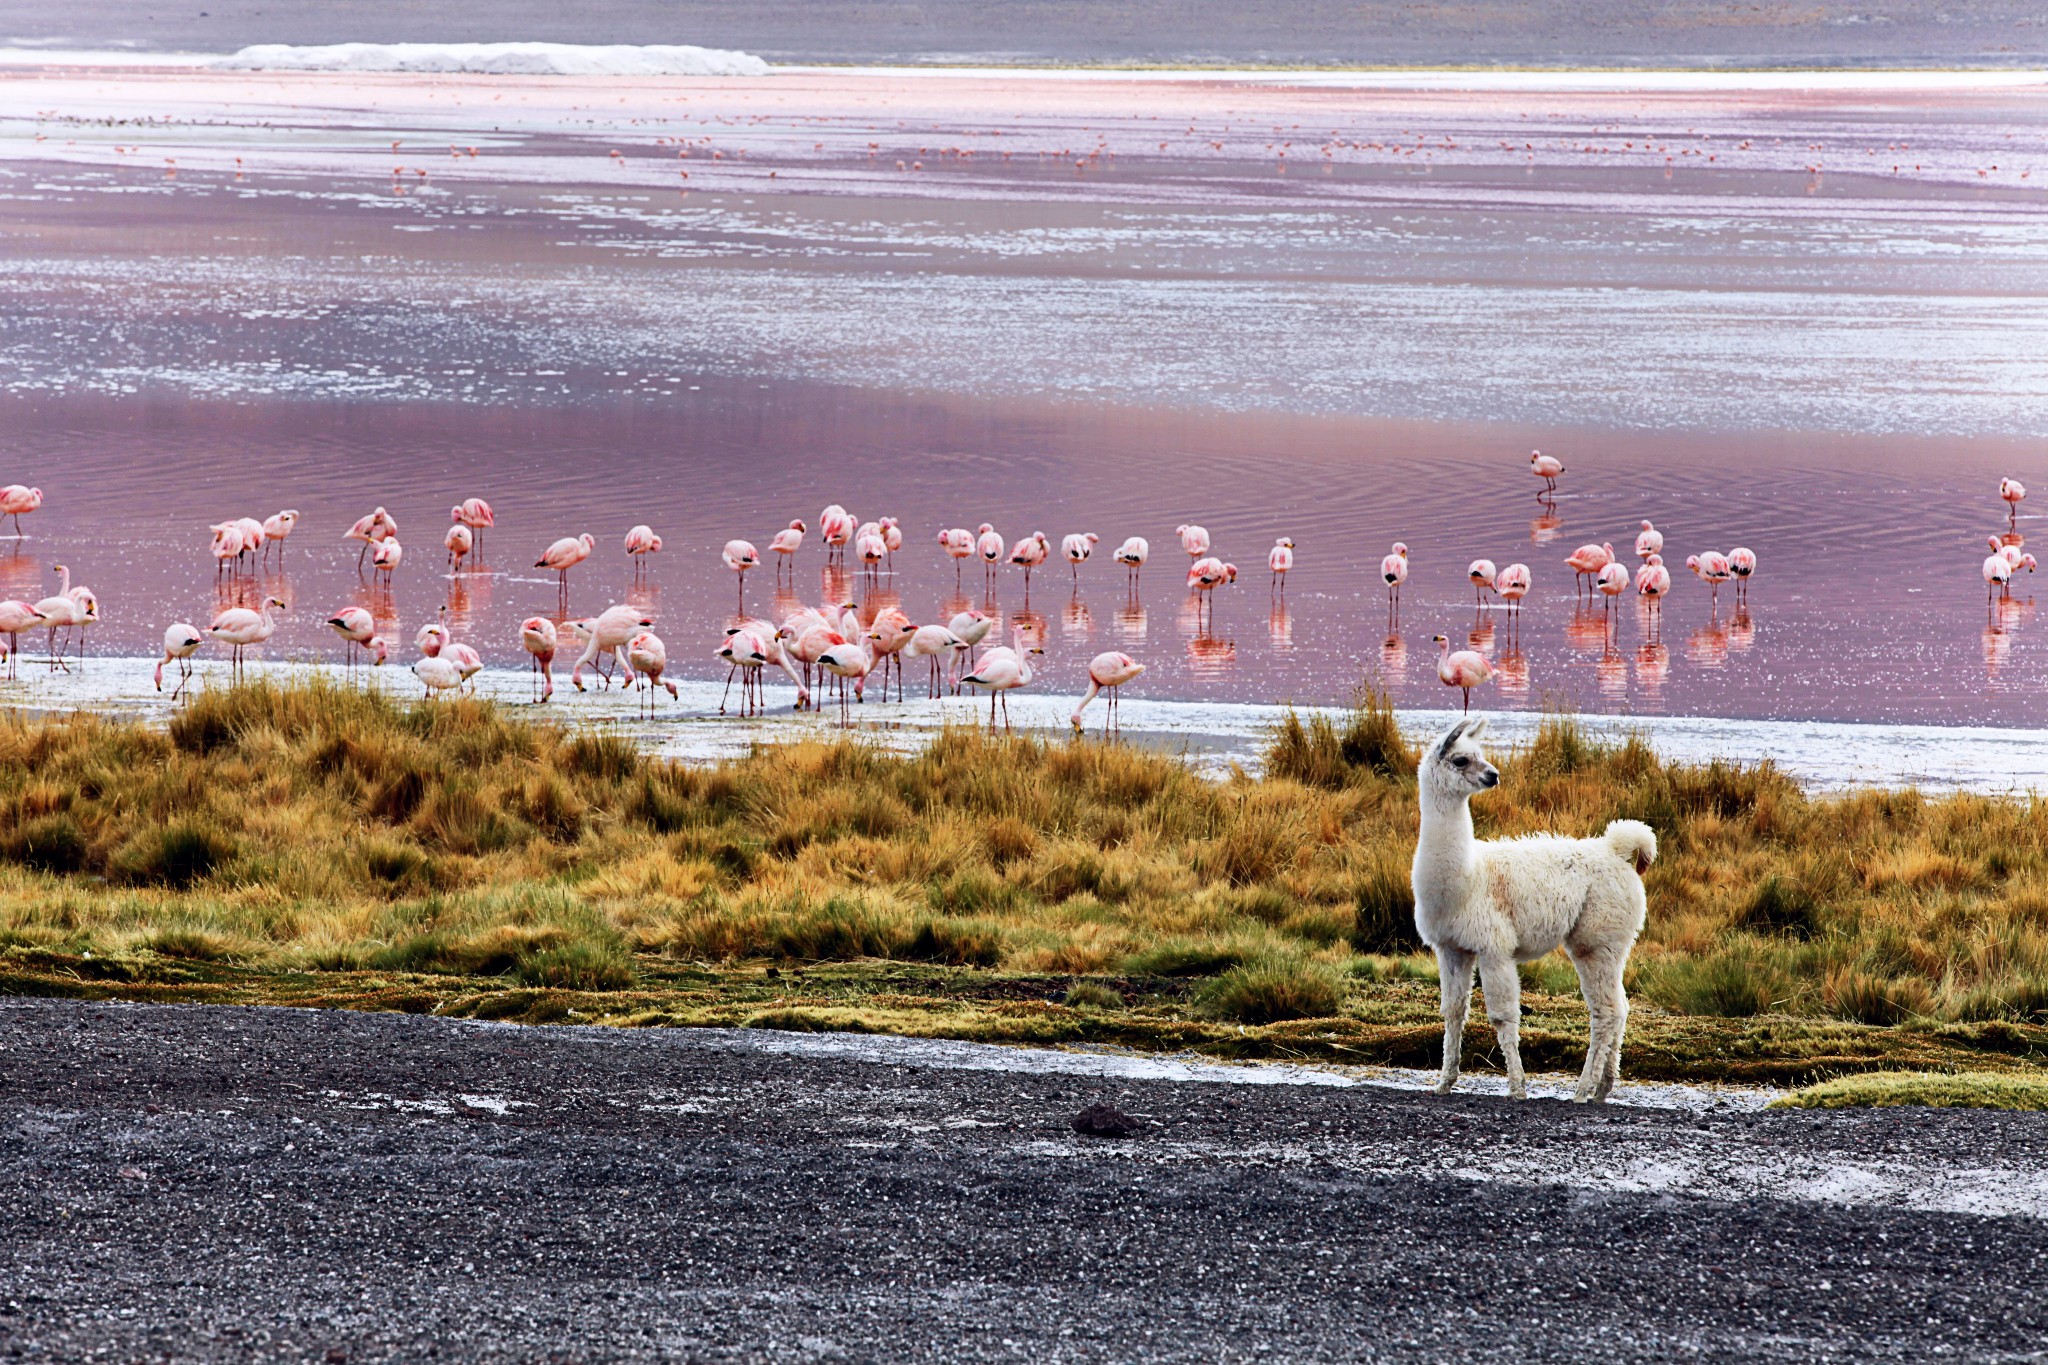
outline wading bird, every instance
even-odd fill
[[[1471,649],[1451,651],[1448,635],[1437,634],[1433,641],[1439,646],[1438,677],[1443,684],[1461,689],[1463,696],[1463,708],[1468,714],[1471,689],[1488,681],[1493,676],[1493,669],[1483,654]]]
[[[1530,466],[1532,474],[1545,480],[1546,492],[1556,491],[1558,477],[1565,471],[1561,461],[1554,457],[1544,455],[1539,451],[1531,451]]]
[[[568,598],[568,572],[589,557],[595,546],[594,537],[587,532],[575,537],[564,537],[551,544],[535,562],[534,567],[552,569],[558,572],[560,601],[566,609]]]
[[[195,626],[180,622],[167,627],[163,637],[164,655],[156,666],[154,675],[156,690],[162,691],[164,666],[175,662],[178,668],[178,681],[172,692],[172,700],[176,700],[186,691],[193,669],[191,658],[203,642],[203,638]]]
[[[520,628],[521,643],[530,656],[530,669],[540,680],[539,700],[544,702],[553,696],[552,665],[558,646],[559,636],[555,624],[544,616],[534,616],[522,621]]]
[[[280,598],[271,595],[255,610],[237,607],[227,609],[217,614],[205,632],[209,637],[231,647],[232,674],[237,681],[242,680],[244,652],[248,647],[266,642],[274,633],[277,624],[271,613],[273,608],[280,611],[287,609],[287,604]]]
[[[1001,701],[1004,728],[1008,731],[1010,724],[1007,709],[1007,692],[1029,685],[1034,675],[1028,659],[1028,655],[1043,655],[1042,647],[1024,645],[1024,629],[1020,626],[1013,631],[1013,645],[989,649],[975,669],[962,677],[961,684],[986,690],[990,697],[990,731],[994,730],[997,705]]]
[[[1084,728],[1083,713],[1099,694],[1105,696],[1105,735],[1113,728],[1121,729],[1118,714],[1121,687],[1134,680],[1147,669],[1123,652],[1109,651],[1096,655],[1088,665],[1089,687],[1069,718],[1072,726],[1077,733]]]

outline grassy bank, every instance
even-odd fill
[[[884,1028],[907,1033],[1433,1063],[1434,969],[1414,944],[1407,870],[1415,824],[1412,761],[1384,706],[1362,706],[1345,726],[1291,720],[1276,734],[1264,779],[1206,783],[1172,759],[1090,741],[997,740],[950,731],[916,757],[888,757],[858,742],[790,744],[710,768],[651,761],[620,740],[525,721],[478,702],[408,707],[320,682],[203,694],[166,729],[93,718],[0,721],[0,991],[395,1007],[510,1018]],[[2048,815],[2021,801],[1872,792],[1814,800],[1769,767],[1671,766],[1638,743],[1601,749],[1563,719],[1503,762],[1503,787],[1475,804],[1482,834],[1594,831],[1618,815],[1649,821],[1663,848],[1648,878],[1652,920],[1630,974],[1637,1009],[1626,1066],[1636,1076],[1802,1080],[1875,1067],[2014,1068],[2048,1053]],[[1536,1066],[1576,1066],[1585,1026],[1569,964],[1557,957],[1528,966],[1528,1050]]]

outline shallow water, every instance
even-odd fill
[[[439,609],[495,663],[517,663],[516,621],[558,600],[531,557],[556,536],[592,531],[601,549],[571,582],[575,612],[628,596],[652,610],[684,677],[723,676],[708,657],[740,596],[716,549],[839,502],[909,532],[891,573],[829,577],[812,542],[782,592],[765,566],[744,589],[752,613],[823,600],[899,601],[915,616],[985,604],[1047,645],[1040,689],[1073,695],[1092,652],[1118,647],[1148,663],[1144,696],[1216,703],[1339,702],[1368,677],[1409,707],[1440,707],[1431,635],[1489,652],[1500,671],[1477,705],[1629,714],[2037,726],[2045,690],[2030,587],[1993,607],[1978,576],[2001,473],[2030,477],[2048,412],[2048,225],[2038,92],[1690,94],[1358,91],[1255,85],[797,76],[723,83],[117,76],[0,82],[0,285],[20,306],[0,313],[0,478],[40,483],[50,500],[0,567],[0,592],[40,596],[60,558],[103,597],[93,649],[135,655],[166,623],[275,590],[292,602],[271,657],[333,657],[325,614],[360,599],[402,640]],[[1662,612],[1575,610],[1565,554],[1587,540],[1627,548],[1642,517],[1664,529],[1679,583]],[[954,574],[931,534],[988,519],[1008,536],[1099,532],[1098,556],[1080,570]],[[206,524],[289,505],[307,514],[280,573],[215,593]],[[409,555],[388,595],[363,583],[339,531],[376,503],[395,512]],[[1175,525],[1202,522],[1243,575],[1204,616],[1183,588]],[[499,509],[482,572],[446,575],[437,544],[449,503],[475,492]],[[1686,553],[1743,543],[1763,561],[1746,612],[1683,573]],[[1531,564],[1537,588],[1520,614],[1475,609],[1464,566],[1476,556]],[[669,542],[638,590],[617,540],[639,520]],[[1395,538],[1413,551],[1397,619],[1375,574]],[[1107,552],[1132,533],[1154,548],[1135,596]],[[1560,495],[1542,502],[1525,463],[1537,445],[1568,463]],[[1264,551],[1281,534],[1298,548],[1284,596],[1269,586]],[[1918,172],[1879,172],[1910,141]]]

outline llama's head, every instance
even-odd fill
[[[1486,721],[1480,720],[1461,720],[1427,750],[1418,768],[1418,781],[1424,792],[1442,799],[1461,800],[1499,784],[1499,771],[1487,761],[1477,741],[1484,734]]]

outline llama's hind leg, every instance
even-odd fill
[[[1445,1033],[1441,1076],[1436,1088],[1438,1093],[1448,1093],[1459,1078],[1463,1038],[1472,988],[1475,962],[1474,955],[1461,949],[1440,946],[1436,950],[1440,981],[1441,1009],[1445,1024]]]
[[[1628,1013],[1628,1004],[1623,984],[1624,954],[1594,951],[1572,957],[1589,1012],[1589,1037],[1585,1064],[1573,1097],[1575,1102],[1604,1102],[1618,1078],[1620,1050]]]
[[[1526,1099],[1526,1082],[1519,1051],[1520,985],[1517,967],[1513,959],[1486,957],[1479,961],[1479,973],[1488,1017],[1494,1028],[1505,1063],[1510,1099]]]

